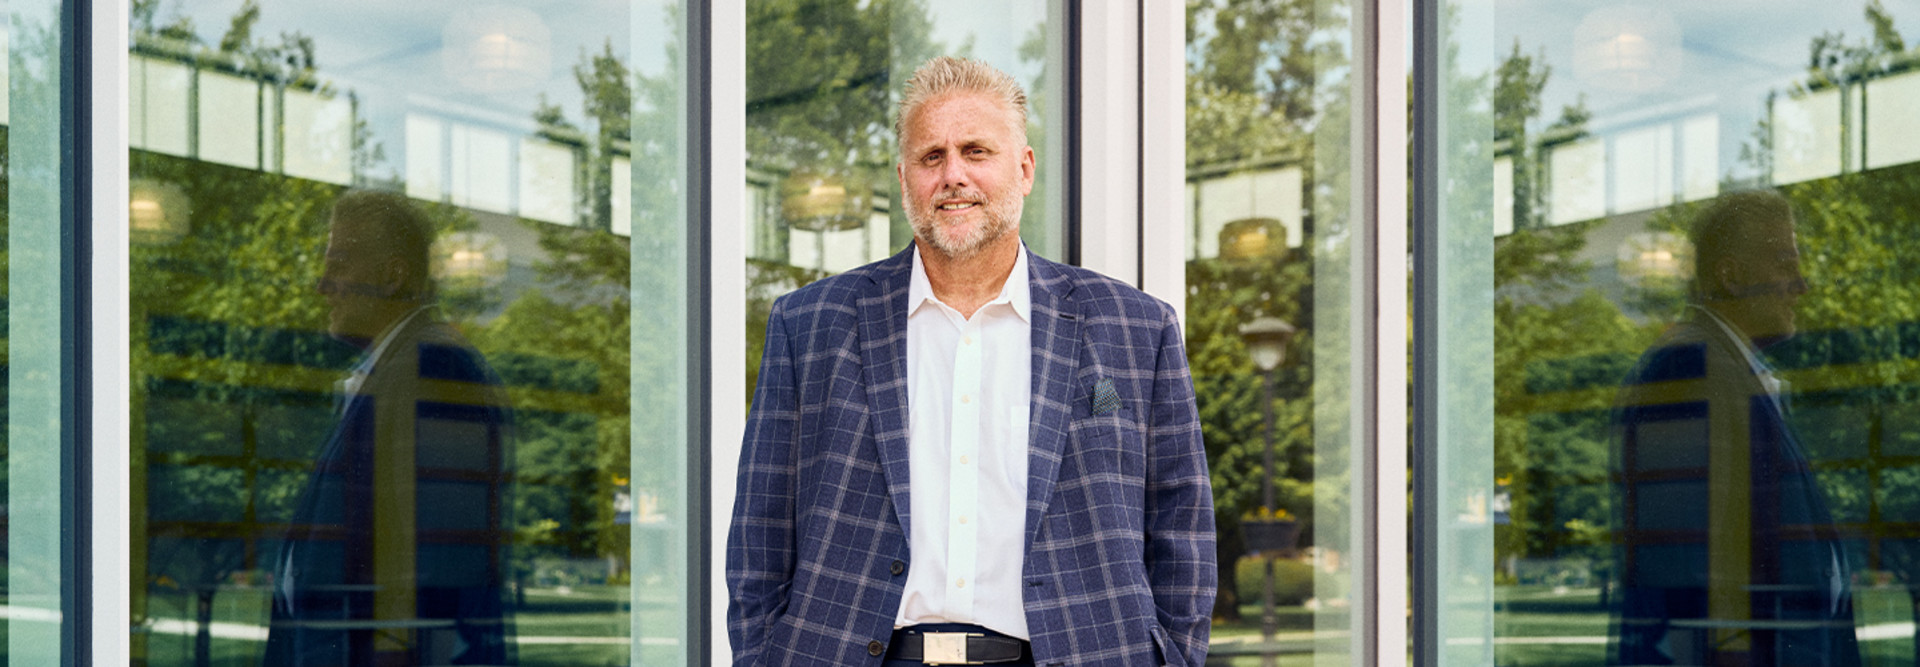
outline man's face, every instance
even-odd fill
[[[1764,236],[1750,238],[1741,256],[1721,269],[1722,291],[1727,298],[1716,306],[1758,343],[1764,344],[1785,339],[1797,332],[1794,309],[1800,296],[1807,291],[1792,223],[1788,221],[1774,226]]]
[[[901,140],[904,161],[897,168],[907,215],[917,239],[953,259],[966,259],[1017,230],[1025,196],[1031,193],[1035,170],[1034,153],[1012,126],[1013,112],[987,95],[961,92],[930,100],[905,120]]]
[[[385,328],[400,286],[392,261],[386,261],[386,253],[352,232],[352,226],[336,223],[331,226],[324,262],[323,275],[317,288],[329,306],[329,334],[337,339],[358,344],[367,344]]]

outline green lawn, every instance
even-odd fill
[[[629,664],[629,590],[623,586],[581,586],[563,593],[553,589],[530,589],[525,605],[514,612],[513,621],[518,642],[519,664],[529,667],[593,667]],[[211,641],[211,664],[217,667],[253,667],[264,642],[256,639],[230,637],[235,634],[259,633],[266,623],[268,598],[264,591],[225,591],[215,599],[214,622],[221,631]],[[192,632],[190,602],[184,596],[157,594],[149,598],[150,610],[157,622],[154,629],[146,634],[150,666],[192,665],[195,638]],[[683,612],[670,600],[650,601],[644,598],[640,602],[642,626],[673,627]],[[670,643],[641,642],[642,659],[655,663],[665,662],[678,648]],[[574,636],[582,641],[568,642]]]
[[[1600,605],[1597,590],[1504,585],[1495,590],[1495,664],[1502,666],[1580,666],[1601,664],[1607,648],[1608,614]],[[530,667],[628,665],[629,592],[626,587],[582,586],[563,593],[554,589],[532,589],[514,618],[521,663]],[[1857,624],[1874,631],[1862,645],[1868,666],[1915,665],[1913,638],[1904,627],[1913,621],[1911,602],[1903,588],[1882,587],[1856,589]],[[1314,665],[1314,650],[1337,664],[1347,651],[1346,615],[1338,610],[1318,614],[1299,605],[1277,608],[1278,644],[1285,653],[1277,664],[1289,667]],[[184,596],[157,594],[149,599],[155,618],[175,621],[169,628],[146,633],[150,665],[192,665],[193,638],[183,620],[191,616]],[[216,598],[215,621],[232,633],[258,632],[266,617],[267,599],[265,591],[229,591]],[[1212,633],[1217,655],[1259,638],[1261,609],[1257,603],[1242,606],[1242,621],[1215,625]],[[252,667],[262,643],[258,640],[216,637],[212,642],[213,666]],[[640,626],[673,627],[683,612],[669,599],[643,599],[639,600]],[[675,646],[642,641],[641,655],[663,661],[679,649]],[[1230,657],[1214,663],[1250,667],[1260,665],[1259,656]]]
[[[1603,664],[1607,649],[1609,614],[1600,604],[1597,589],[1557,589],[1543,586],[1503,586],[1495,589],[1495,664],[1500,666],[1581,667]],[[1861,644],[1867,666],[1909,666],[1919,664],[1914,655],[1914,640],[1902,627],[1913,622],[1911,601],[1903,588],[1882,587],[1856,589],[1856,622],[1868,636]],[[1343,615],[1323,614],[1320,621],[1329,625],[1317,639],[1312,635],[1315,613],[1298,606],[1278,609],[1279,646],[1287,653],[1277,663],[1288,667],[1313,665],[1315,661],[1308,652],[1316,649],[1337,663],[1347,651]],[[1212,630],[1217,654],[1231,651],[1239,642],[1257,639],[1260,633],[1260,606],[1243,605],[1241,622],[1216,624]],[[1237,656],[1209,662],[1240,667],[1254,667],[1260,664],[1259,656]]]

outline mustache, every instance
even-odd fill
[[[983,204],[987,202],[986,194],[980,189],[969,187],[961,188],[948,188],[934,194],[927,201],[928,205],[944,199],[963,199],[977,201]]]

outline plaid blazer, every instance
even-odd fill
[[[1217,573],[1209,475],[1178,321],[1170,306],[1118,281],[1029,254],[1032,313],[1032,394],[1023,599],[1036,665],[1201,665],[1206,655]],[[888,259],[815,282],[776,301],[769,320],[764,357],[747,426],[727,550],[728,628],[736,665],[877,665],[891,635],[911,557],[907,535],[911,529],[906,365],[907,301],[912,246]]]

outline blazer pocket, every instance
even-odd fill
[[[1068,426],[1069,455],[1081,457],[1081,463],[1086,472],[1111,472],[1133,477],[1143,476],[1145,468],[1145,444],[1143,428],[1132,420],[1124,409],[1112,413],[1073,420]]]
[[[1154,645],[1157,655],[1157,664],[1165,666],[1185,667],[1184,659],[1181,654],[1173,649],[1173,643],[1171,637],[1157,622],[1149,621],[1149,633]]]

